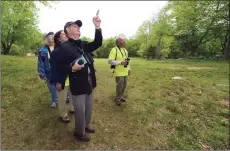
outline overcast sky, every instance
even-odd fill
[[[119,34],[124,34],[128,37],[135,35],[138,28],[143,22],[143,21],[151,19],[153,16],[153,14],[157,14],[162,7],[168,2],[166,1],[59,1],[58,4],[54,5],[53,8],[48,8],[39,5],[40,9],[39,16],[39,27],[42,32],[47,32],[51,31],[56,32],[64,28],[64,24],[69,21],[74,21],[79,19],[83,21],[83,25],[81,28],[81,35],[91,38],[94,38],[94,31],[95,27],[92,21],[93,17],[95,16],[98,9],[100,10],[99,15],[101,19],[101,27],[103,31],[103,35],[104,39],[115,36]]]

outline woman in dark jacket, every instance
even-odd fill
[[[66,123],[71,121],[70,120],[68,114],[68,110],[70,113],[74,113],[74,109],[73,107],[71,93],[69,87],[69,79],[67,75],[61,75],[56,72],[56,58],[58,51],[58,49],[61,43],[67,40],[67,38],[63,30],[61,30],[56,33],[55,32],[54,39],[55,46],[54,50],[51,54],[50,58],[51,70],[51,83],[55,84],[58,96],[58,108],[60,115],[60,117],[61,121]],[[66,102],[67,94],[69,94],[70,95],[69,100],[70,101],[67,105]]]

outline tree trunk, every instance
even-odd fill
[[[223,57],[225,54],[225,50],[227,46],[228,40],[229,35],[228,37],[229,34],[227,33],[229,33],[227,29],[226,31],[226,33],[224,37],[225,38],[221,38],[221,48],[222,46],[221,50]],[[227,28],[228,28],[228,27],[227,26]]]
[[[9,54],[11,47],[11,45],[6,45],[8,46],[3,49],[3,54],[5,55]]]
[[[10,44],[7,44],[2,41],[1,44],[2,42],[2,48],[4,56],[5,55],[9,54],[11,47],[13,43],[12,41]]]
[[[161,47],[160,47],[162,35],[160,35],[159,38],[156,51],[156,58],[159,59],[160,59],[160,55],[161,53],[160,50],[161,52]]]

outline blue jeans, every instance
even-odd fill
[[[50,83],[50,80],[49,80],[46,82],[51,95],[52,100],[52,104],[53,103],[57,104],[58,103],[58,99],[56,90],[56,86],[55,85]]]
[[[70,102],[69,101],[69,96],[70,98],[69,93],[68,91],[66,99],[66,103]]]

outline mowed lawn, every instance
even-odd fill
[[[92,140],[88,143],[79,142],[75,140],[73,136],[74,124],[74,117],[70,114],[71,122],[67,124],[59,122],[59,114],[57,109],[50,108],[50,96],[47,88],[44,82],[37,77],[37,57],[29,57],[1,56],[1,98],[1,133],[2,149],[19,150],[74,150],[78,149],[97,150],[126,150],[179,149],[225,149],[229,148],[229,85],[229,66],[227,62],[221,61],[181,60],[155,61],[151,61],[135,58],[131,58],[131,64],[132,74],[129,79],[126,96],[128,97],[128,102],[119,107],[115,105],[114,101],[115,91],[115,81],[106,59],[96,59],[95,64],[97,72],[97,81],[98,85],[94,92],[94,102],[92,122],[92,126],[96,128],[96,133],[92,135]],[[172,79],[176,76],[180,76],[183,79]]]

